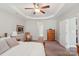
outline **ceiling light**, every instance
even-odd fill
[[[34,9],[36,10],[34,11],[39,13],[40,11],[40,9]]]

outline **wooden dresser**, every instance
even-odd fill
[[[32,40],[32,36],[30,32],[25,32],[25,41],[31,41]]]
[[[79,57],[79,45],[77,45],[77,51]]]
[[[55,30],[53,29],[48,29],[47,34],[47,40],[50,41],[55,41]]]

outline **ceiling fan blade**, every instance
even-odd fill
[[[46,13],[42,10],[39,11],[44,14]]]
[[[35,5],[39,6],[39,3],[33,3],[33,5]]]
[[[36,3],[33,3],[33,5],[36,5]]]
[[[41,7],[42,9],[46,8],[50,8],[50,6],[48,5]]]
[[[33,3],[34,7],[35,8],[39,8],[39,3]]]
[[[27,9],[35,9],[33,8],[24,8]]]

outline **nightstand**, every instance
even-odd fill
[[[75,45],[77,46],[77,51],[79,57],[79,45]]]

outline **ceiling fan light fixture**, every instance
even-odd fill
[[[35,9],[35,12],[39,13],[40,11],[40,9]]]
[[[33,3],[33,6],[35,7],[29,8],[24,8],[27,9],[33,9],[34,10],[33,14],[40,13],[46,14],[44,13],[46,12],[42,9],[45,9],[50,8],[50,5],[41,6],[39,3]]]

